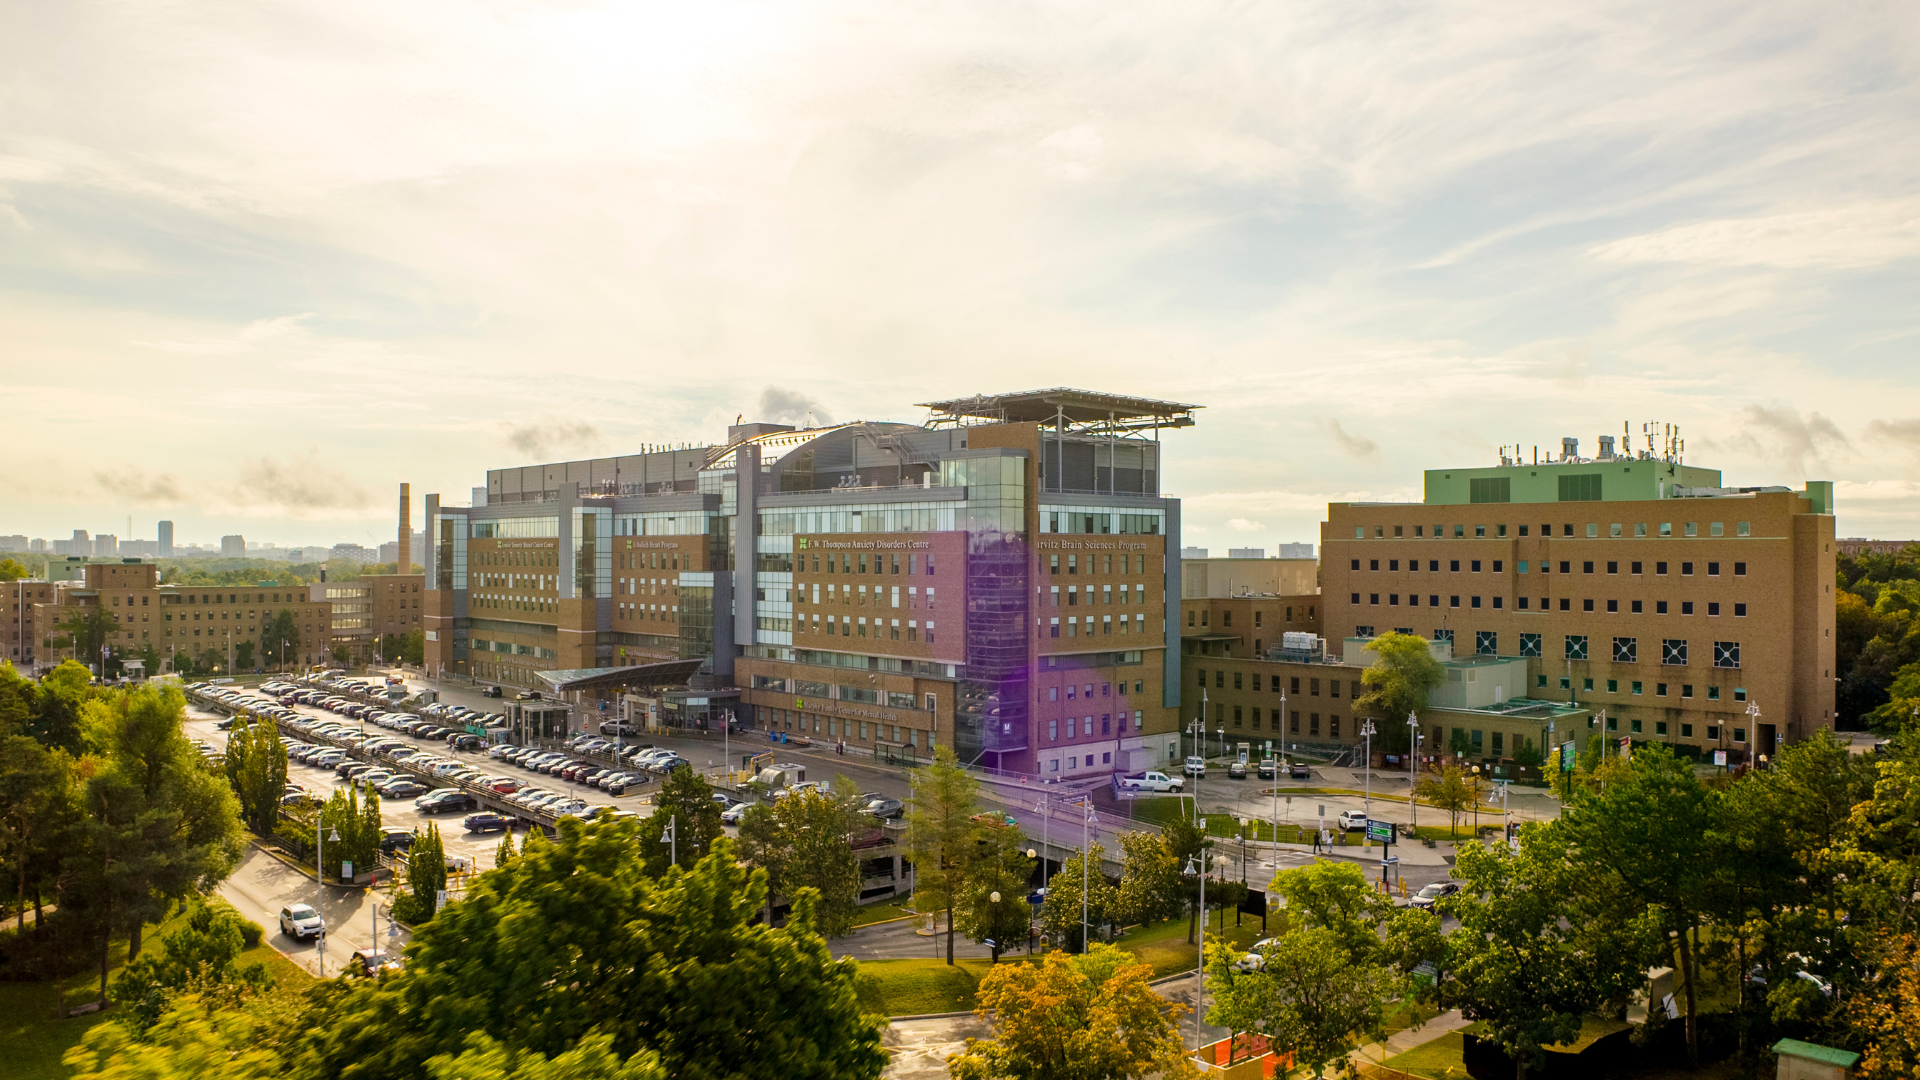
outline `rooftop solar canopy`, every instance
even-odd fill
[[[955,417],[975,417],[1010,422],[1050,422],[1062,415],[1073,423],[1095,423],[1113,420],[1156,420],[1163,426],[1178,427],[1191,425],[1194,421],[1191,412],[1201,406],[1121,395],[1107,394],[1067,388],[1054,388],[1017,393],[988,395],[923,403],[919,406]]]

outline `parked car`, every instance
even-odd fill
[[[1366,827],[1368,819],[1364,810],[1347,810],[1341,812],[1338,819],[1339,826],[1342,830],[1349,831],[1361,830]]]
[[[1246,763],[1237,760],[1229,764],[1228,771],[1228,775],[1229,779],[1244,780],[1248,778],[1248,769]]]
[[[1255,942],[1247,954],[1235,961],[1232,966],[1235,971],[1240,972],[1258,971],[1264,968],[1265,950],[1274,943],[1275,939],[1267,938]]]
[[[1310,769],[1306,763],[1298,761],[1293,761],[1289,767],[1289,775],[1291,779],[1311,779],[1311,774]]]
[[[1277,778],[1277,763],[1270,758],[1260,760],[1257,767],[1257,778],[1264,780],[1271,780]]]
[[[482,696],[493,698],[501,698],[503,695],[503,688],[496,685],[485,688],[482,692]]]
[[[382,852],[391,856],[397,852],[410,849],[415,837],[413,831],[404,827],[390,826],[383,828],[379,845]]]
[[[731,825],[738,825],[743,818],[750,804],[744,803],[737,803],[723,811],[720,816],[723,823]]]
[[[1184,780],[1176,777],[1170,777],[1158,771],[1148,771],[1123,777],[1118,782],[1118,787],[1122,790],[1164,792],[1181,792],[1184,787]]]
[[[1411,906],[1424,909],[1432,909],[1438,900],[1458,893],[1461,889],[1458,883],[1451,881],[1442,881],[1423,886],[1409,901]]]
[[[1187,776],[1204,777],[1206,773],[1206,766],[1205,759],[1198,755],[1190,755],[1185,760],[1184,771]]]
[[[314,908],[304,903],[287,905],[281,909],[279,915],[279,926],[282,933],[296,939],[316,937],[325,930],[324,920]]]
[[[509,831],[512,827],[512,819],[493,812],[483,812],[467,816],[463,823],[467,831],[480,832]]]
[[[865,809],[866,813],[882,820],[890,820],[900,818],[904,813],[904,803],[899,799],[881,796],[868,802]]]

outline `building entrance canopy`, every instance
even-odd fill
[[[634,686],[657,686],[685,683],[699,668],[705,659],[696,658],[632,666],[539,671],[534,674],[556,693],[573,691],[616,688]]]

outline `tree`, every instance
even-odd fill
[[[512,829],[508,828],[503,833],[501,841],[496,851],[495,868],[505,868],[515,856]]]
[[[80,716],[83,705],[96,696],[91,673],[82,665],[69,659],[42,677],[35,693],[34,711],[24,732],[47,746],[62,748],[77,754],[82,746]]]
[[[380,797],[370,792],[364,804],[359,800],[357,788],[337,789],[316,815],[315,826],[323,843],[319,850],[325,861],[324,870],[330,875],[337,873],[342,863],[351,863],[358,874],[375,865],[382,831]]]
[[[1143,924],[1185,913],[1188,906],[1188,884],[1182,876],[1183,865],[1173,853],[1166,835],[1158,832],[1127,832],[1120,835],[1123,852],[1122,866],[1116,909],[1120,919],[1128,924]]]
[[[120,622],[99,603],[77,607],[64,622],[58,623],[58,628],[68,636],[77,655],[91,668],[101,662],[103,649],[111,634],[120,630]]]
[[[1365,691],[1354,703],[1356,713],[1386,721],[1378,735],[1382,748],[1388,752],[1398,752],[1406,749],[1411,734],[1402,721],[1426,707],[1428,694],[1445,681],[1445,669],[1431,654],[1429,641],[1410,634],[1390,633],[1372,639],[1364,648],[1376,657],[1361,676]]]
[[[1119,894],[1107,880],[1101,868],[1104,861],[1104,847],[1095,840],[1088,850],[1064,860],[1059,871],[1050,878],[1046,897],[1039,916],[1043,931],[1072,942],[1077,953],[1086,947],[1080,939],[1083,916],[1082,891],[1083,874],[1086,883],[1084,915],[1089,937],[1114,917]]]
[[[1188,944],[1194,944],[1197,927],[1200,877],[1196,874],[1189,875],[1186,869],[1190,864],[1198,866],[1214,843],[1201,826],[1182,817],[1163,826],[1162,837],[1184,886],[1186,909],[1189,914]]]
[[[1016,828],[983,828],[965,891],[953,912],[962,932],[976,942],[991,942],[995,963],[1001,950],[1017,947],[1014,943],[1027,937],[1033,912],[1026,898],[1032,873],[1032,862],[1026,853],[1023,836]]]
[[[70,825],[73,812],[71,793],[73,763],[61,749],[48,749],[25,735],[0,736],[0,852],[15,888],[22,932],[30,885],[38,907],[40,884],[54,881],[61,852],[61,833]]]
[[[261,928],[248,922],[224,900],[192,900],[186,925],[166,937],[159,953],[150,951],[128,965],[109,990],[110,1000],[129,1009],[130,1014],[123,1022],[142,1035],[160,1020],[174,995],[184,991],[206,994],[223,993],[228,998],[265,989],[273,983],[264,963],[238,964],[238,958],[246,945],[247,931],[251,928],[257,941]]]
[[[1577,797],[1560,819],[1578,876],[1596,918],[1622,922],[1643,917],[1650,919],[1656,940],[1673,949],[1687,998],[1686,1035],[1690,1062],[1698,1058],[1696,991],[1699,982],[1693,944],[1705,910],[1711,867],[1710,837],[1719,808],[1717,794],[1700,783],[1690,764],[1674,757],[1663,745],[1651,744],[1635,749],[1627,765],[1612,772],[1604,784]]]
[[[767,871],[768,919],[776,899],[790,898],[809,888],[817,892],[816,927],[831,938],[850,932],[859,894],[859,867],[852,841],[873,830],[871,819],[866,816],[856,788],[846,778],[838,778],[830,790],[807,789],[792,793],[772,804],[749,807],[739,826],[739,848],[748,864]]]
[[[417,834],[409,849],[406,864],[409,893],[396,897],[394,918],[414,926],[432,920],[439,908],[439,894],[446,889],[447,877],[444,844],[436,823],[429,823],[425,833]]]
[[[257,836],[267,836],[274,832],[278,823],[281,805],[287,790],[287,756],[276,725],[265,723],[235,725],[229,736],[224,766],[226,776],[239,802],[242,817]]]
[[[997,1080],[1011,1076],[1067,1080],[1143,1080],[1147,1077],[1187,1078],[1196,1072],[1184,1054],[1177,1022],[1181,1007],[1171,1004],[1150,988],[1151,968],[1112,946],[1098,945],[1079,957],[1053,951],[1042,963],[996,966],[980,982],[975,1013],[994,1026],[993,1040],[968,1039],[966,1050],[947,1059],[954,1080]]]
[[[955,933],[954,908],[965,897],[982,826],[972,819],[977,812],[977,782],[961,767],[951,746],[940,744],[930,765],[912,770],[912,800],[906,822],[904,849],[916,870],[916,905],[922,910],[944,910],[947,917],[947,964],[953,965]]]
[[[299,655],[300,633],[298,624],[292,612],[282,608],[261,629],[261,646],[266,664],[273,667],[284,667]]]
[[[465,1050],[458,1055],[442,1055],[426,1061],[426,1080],[666,1080],[668,1074],[660,1067],[658,1055],[648,1050],[636,1053],[623,1061],[612,1049],[612,1036],[604,1034],[590,1035],[573,1048],[550,1059],[541,1053],[507,1048],[483,1032],[472,1032],[468,1037]]]
[[[310,1066],[314,1073],[391,1080],[422,1075],[428,1059],[461,1052],[471,1032],[484,1031],[506,1049],[558,1057],[597,1033],[612,1037],[607,1049],[623,1059],[652,1050],[666,1074],[686,1080],[875,1078],[886,1063],[874,1017],[862,1014],[855,989],[856,965],[836,961],[813,925],[813,893],[803,889],[784,928],[754,924],[764,897],[764,876],[740,866],[728,839],[692,868],[657,877],[647,871],[633,822],[590,824],[563,818],[556,842],[532,840],[508,866],[478,876],[461,903],[448,907],[415,933],[406,971],[342,993],[324,1021],[313,1025]]]
[[[1450,835],[1456,833],[1460,817],[1474,807],[1478,796],[1470,783],[1467,771],[1456,764],[1442,763],[1423,772],[1415,786],[1416,797],[1448,813],[1450,820]]]
[[[178,688],[149,683],[119,695],[111,708],[101,701],[87,702],[87,739],[104,748],[108,762],[87,781],[85,801],[87,817],[67,855],[78,890],[73,897],[99,939],[103,998],[106,992],[107,939],[119,929],[128,933],[130,961],[140,954],[142,926],[159,920],[174,900],[209,889],[230,874],[244,847],[236,802],[227,784],[204,768],[182,734],[185,701]],[[62,890],[63,909],[71,894]]]
[[[1440,1004],[1486,1025],[1488,1033],[1516,1063],[1521,1074],[1545,1065],[1545,1046],[1572,1041],[1581,1029],[1583,1015],[1626,991],[1639,970],[1631,943],[1617,939],[1596,949],[1589,921],[1567,919],[1574,900],[1573,868],[1553,839],[1551,823],[1523,829],[1518,854],[1505,844],[1467,844],[1459,850],[1454,876],[1462,882],[1462,892],[1439,901],[1440,910],[1459,919],[1460,929],[1446,938],[1446,977],[1439,985]]]
[[[1371,960],[1382,947],[1378,927],[1395,913],[1390,899],[1375,889],[1364,871],[1352,863],[1321,862],[1276,874],[1270,889],[1285,898],[1289,926],[1325,928],[1341,942],[1343,955]]]
[[[236,643],[234,647],[234,666],[236,672],[253,669],[255,665],[255,643],[251,640],[243,640]]]
[[[647,863],[657,873],[665,873],[676,850],[680,867],[691,867],[709,852],[714,841],[724,835],[719,804],[714,801],[712,787],[705,778],[688,766],[679,766],[668,775],[655,799],[655,811],[641,824],[640,841]],[[669,821],[673,823],[673,844],[666,841]]]
[[[1233,1032],[1254,1031],[1266,1036],[1276,1051],[1294,1055],[1295,1066],[1306,1066],[1308,1076],[1319,1076],[1328,1063],[1344,1058],[1355,1046],[1384,1037],[1385,1010],[1400,996],[1405,982],[1382,963],[1350,952],[1351,942],[1325,926],[1307,926],[1289,930],[1262,950],[1263,963],[1257,970],[1239,971],[1233,966],[1239,955],[1223,942],[1216,941],[1208,948],[1208,977],[1213,993],[1206,1020]]]
[[[1875,942],[1871,952],[1873,975],[1857,994],[1846,1000],[1843,1016],[1865,1051],[1855,1074],[1863,1080],[1903,1080],[1920,1074],[1920,936],[1884,933]]]
[[[9,557],[0,560],[0,582],[9,582],[21,580],[31,576],[28,567]]]

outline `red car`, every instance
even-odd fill
[[[489,789],[497,793],[506,794],[511,794],[520,790],[524,785],[514,778],[508,777],[495,777],[488,784]]]

